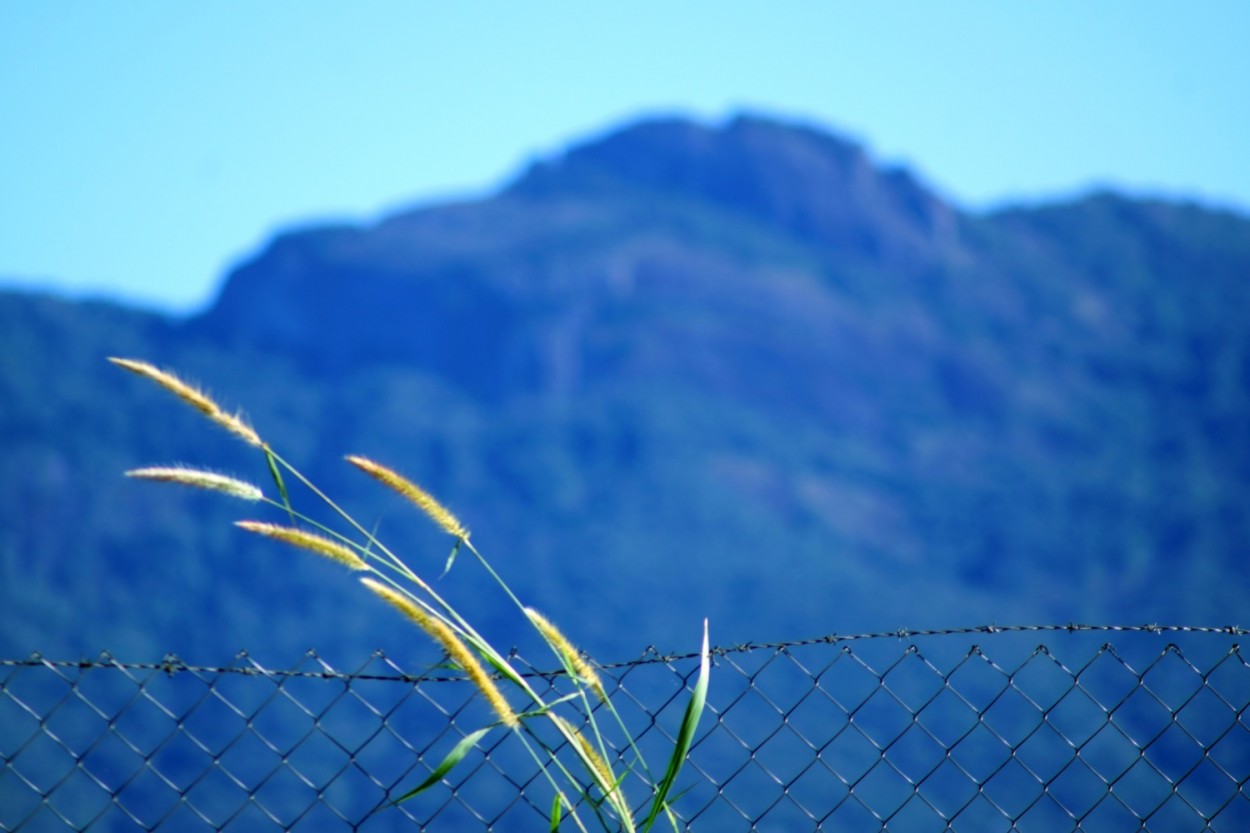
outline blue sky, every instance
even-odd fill
[[[317,0],[180,4],[151,2],[7,3],[0,7],[0,284],[115,297],[166,310],[192,310],[208,302],[228,267],[254,252],[275,229],[327,220],[370,221],[399,206],[487,193],[535,157],[649,112],[682,113],[714,121],[743,108],[817,124],[858,139],[883,161],[906,164],[945,196],[968,208],[1067,197],[1096,186],[1192,198],[1250,213],[1250,59],[1244,58],[1250,4],[1228,0],[1189,4],[1153,0],[928,2],[731,4],[720,2],[555,3],[322,2]]]

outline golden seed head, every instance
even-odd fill
[[[345,458],[353,465],[416,505],[450,535],[463,540],[469,538],[469,532],[450,511],[445,508],[427,492],[419,486],[396,472],[369,459],[354,454]]]
[[[243,418],[241,414],[237,413],[232,414],[220,410],[210,418],[226,430],[250,445],[260,448],[264,448],[264,443],[256,432]]]
[[[216,403],[201,391],[185,382],[170,372],[164,371],[149,363],[136,360],[108,357],[110,362],[151,380],[203,413],[210,416],[221,409]]]
[[[307,550],[332,560],[356,571],[363,571],[369,568],[356,552],[344,545],[324,537],[297,528],[253,521],[238,521],[235,525],[253,533],[278,540],[299,548]]]
[[[361,583],[416,624],[424,629],[430,615],[410,598],[406,595],[385,584],[370,578],[362,578]]]
[[[174,374],[160,369],[150,363],[129,359],[109,357],[109,361],[121,367],[155,382],[230,432],[253,446],[262,447],[263,443],[255,431],[237,414],[230,414],[224,410],[204,392],[182,380]]]
[[[598,674],[585,657],[564,635],[552,622],[533,608],[528,607],[524,609],[527,616],[552,647],[575,672],[595,693],[602,703],[607,701],[606,691]]]
[[[478,659],[466,646],[447,623],[429,613],[404,594],[371,578],[362,578],[361,582],[373,592],[398,610],[428,634],[435,642],[439,644],[483,695],[502,723],[510,728],[519,728],[519,720],[493,679],[486,673]]]
[[[615,779],[605,760],[584,735],[563,717],[551,712],[550,716],[576,744],[584,764],[606,796],[613,793],[616,788]]]
[[[258,501],[264,498],[262,491],[251,483],[220,474],[178,466],[169,467],[147,467],[125,471],[126,476],[139,479],[174,483],[219,492],[248,501]]]

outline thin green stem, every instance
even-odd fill
[[[467,538],[462,540],[464,544],[476,557],[481,565],[486,569],[488,573],[494,580],[504,591],[523,614],[525,611],[525,606],[506,583],[485,558]]]
[[[384,554],[404,576],[429,592],[434,593],[424,581],[395,554],[383,545],[381,541],[358,522],[352,515],[342,508],[295,467],[275,451],[270,448],[267,453],[278,463],[338,515]]]
[[[515,732],[558,796],[568,809],[569,813],[582,833],[588,833],[576,810],[576,805],[568,799],[563,790],[549,771],[548,763],[554,763],[566,779],[584,793],[581,783],[568,770],[555,754],[542,741],[531,729],[525,726],[524,731]],[[546,762],[540,757],[526,737],[526,732],[540,745],[547,756]]]
[[[498,671],[524,691],[536,704],[545,705],[543,700],[532,687],[514,670],[501,653],[494,648],[457,610],[414,572],[375,536],[295,467],[275,451],[269,449],[269,454],[277,462],[383,554],[402,577],[414,583],[441,608],[441,613],[390,577],[375,571],[375,574],[385,579],[398,591],[402,592],[433,615],[437,615],[455,630],[494,666]],[[502,584],[502,579],[495,574],[496,580]],[[509,592],[514,601],[520,602]],[[283,504],[278,504],[284,508],[290,508]],[[469,545],[476,554],[476,549]]]
[[[628,746],[637,762],[641,767],[646,780],[654,792],[656,788],[655,781],[645,759],[619,713],[614,707],[609,699],[605,698],[605,703],[625,738]],[[578,682],[574,671],[568,668],[564,659],[554,645],[550,645],[552,651],[561,662],[566,665],[566,671],[577,687],[582,697],[584,713],[587,717],[603,757],[607,762],[606,745],[585,692],[585,686]],[[521,611],[525,612],[525,606],[489,562],[469,540],[465,539],[463,542],[495,581],[504,591]]]

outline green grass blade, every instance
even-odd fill
[[[283,503],[291,518],[292,524],[296,523],[295,514],[286,487],[274,454],[266,443],[263,449],[270,474],[278,491]]]
[[[462,543],[464,539],[457,538],[446,562],[444,570],[440,577],[441,578],[445,577],[450,571],[454,563]]]
[[[708,634],[708,624],[705,619],[699,674],[677,735],[677,740],[665,774],[657,790],[646,821],[642,831],[649,831],[661,812],[667,808],[667,798],[679,772],[687,757],[706,702],[710,665]]]
[[[549,829],[550,833],[557,833],[561,821],[562,811],[562,802],[560,794],[553,797],[553,803],[550,816],[550,825]]]
[[[487,726],[463,737],[443,760],[420,785],[394,800],[391,804],[398,804],[408,800],[437,783],[466,756],[469,751],[489,732],[492,726]]]
[[[563,703],[579,698],[579,693],[575,692],[563,696],[556,700],[542,704],[539,708],[522,712],[517,712],[516,717],[522,721],[533,718],[546,716],[554,707]]]

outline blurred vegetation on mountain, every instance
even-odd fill
[[[268,483],[264,459],[162,392],[105,363],[108,355],[142,358],[178,371],[246,413],[261,434],[433,580],[441,572],[450,542],[341,461],[360,452],[404,471],[451,506],[514,586],[602,659],[632,658],[648,645],[691,649],[705,615],[719,644],[801,638],[830,633],[1019,622],[1246,623],[1250,597],[1250,218],[1208,207],[1101,192],[1054,204],[972,213],[939,198],[907,171],[881,168],[855,143],[802,126],[747,115],[716,126],[669,118],[632,124],[535,164],[494,196],[412,209],[370,226],[316,227],[286,232],[233,272],[212,307],[187,318],[21,292],[0,293],[0,651],[5,657],[112,653],[137,662],[173,652],[203,662],[223,661],[240,648],[281,665],[311,647],[350,668],[376,647],[403,656],[415,639],[334,566],[253,540],[230,525],[251,506],[124,479],[125,468],[179,461]],[[506,639],[516,624],[467,561],[439,585]]]

